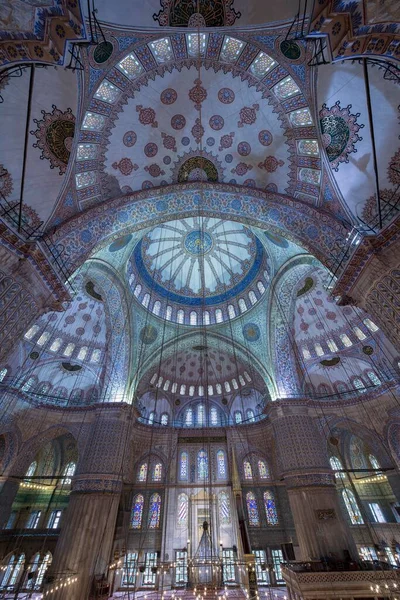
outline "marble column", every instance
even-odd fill
[[[329,464],[326,443],[322,438],[315,421],[308,408],[307,402],[281,400],[273,404],[269,414],[274,430],[280,476],[284,479],[287,490],[301,553],[300,560],[317,560],[331,555],[340,560],[345,558],[348,552],[352,558],[357,558],[357,551],[348,526],[342,513],[333,473]]]
[[[49,592],[46,598],[58,600],[88,600],[94,579],[100,579],[103,575],[106,582],[107,569],[110,562],[119,502],[122,489],[122,471],[123,461],[130,458],[124,456],[133,416],[133,408],[126,405],[105,406],[97,411],[89,436],[84,454],[79,460],[76,475],[73,480],[69,505],[61,525],[61,532],[49,574],[52,578],[52,582],[46,584],[45,591]],[[67,585],[68,579],[76,581]]]

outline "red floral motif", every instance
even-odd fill
[[[232,131],[231,133],[223,135],[220,140],[219,152],[220,151],[224,149],[230,148],[232,146],[233,142],[233,138],[235,134]]]
[[[251,107],[243,107],[240,111],[240,121],[238,121],[238,127],[242,127],[245,125],[249,125],[255,123],[257,116],[257,112],[259,109],[259,104],[253,104],[253,106]]]
[[[307,333],[309,328],[309,325],[302,319],[301,321],[300,328],[303,332]]]
[[[163,140],[163,145],[166,149],[171,150],[175,152],[177,151],[176,142],[176,140],[174,136],[166,134],[162,131],[161,136]]]
[[[130,158],[123,158],[118,162],[114,162],[112,165],[113,168],[120,171],[122,175],[127,176],[129,175],[134,171],[138,170],[138,165],[133,163],[132,162]]]
[[[400,148],[394,155],[391,160],[389,164],[388,171],[388,178],[390,182],[394,185],[400,185]]]
[[[199,118],[197,118],[195,122],[195,124],[192,128],[191,132],[197,144],[198,143],[199,144],[203,135],[204,135],[204,128],[201,123]]]
[[[156,116],[155,110],[149,107],[144,109],[142,105],[138,105],[137,107],[136,105],[136,110],[139,114],[139,122],[143,125],[150,125],[153,127],[158,127],[158,122],[155,120]]]
[[[5,197],[11,194],[13,187],[12,177],[2,164],[0,164],[0,193]]]
[[[268,156],[270,157],[266,157],[264,161],[259,163],[258,166],[261,169],[265,169],[267,172],[271,173],[275,171],[279,166],[283,166],[285,161],[276,159],[274,156]]]
[[[253,165],[248,165],[245,163],[241,162],[236,165],[237,166],[230,171],[233,173],[235,173],[240,176],[247,174],[247,172],[253,169]]]
[[[184,128],[186,124],[186,120],[184,116],[180,114],[176,114],[178,115],[174,115],[171,119],[171,124],[172,128],[176,130],[180,130]]]
[[[170,105],[174,103],[177,99],[177,92],[172,88],[168,88],[163,91],[160,95],[160,99],[163,104]]]
[[[154,163],[149,166],[145,166],[145,170],[153,177],[157,177],[161,175],[164,175],[165,173],[160,167],[158,164]]]
[[[194,103],[196,110],[200,110],[202,102],[207,98],[207,92],[203,86],[201,81],[198,77],[194,82],[195,86],[189,90],[189,97]]]

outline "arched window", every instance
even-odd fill
[[[160,524],[161,508],[161,497],[159,493],[154,493],[150,498],[149,510],[148,525],[149,529],[154,529],[158,528]]]
[[[157,482],[161,481],[162,477],[162,464],[160,463],[156,463],[153,468],[152,480]]]
[[[340,339],[345,347],[349,347],[352,346],[352,342],[351,341],[347,335],[348,334],[340,334]]]
[[[228,312],[228,317],[231,319],[235,318],[236,314],[234,306],[231,304],[229,304],[227,308]]]
[[[144,502],[144,498],[142,494],[139,494],[134,497],[131,513],[131,520],[130,524],[131,528],[136,529],[141,529]]]
[[[216,323],[221,323],[223,320],[223,314],[221,309],[217,308],[215,312],[215,315]]]
[[[255,417],[253,409],[247,409],[246,414],[247,421],[252,422],[256,421],[255,420]]]
[[[161,416],[161,425],[165,426],[168,425],[168,415],[167,413],[163,413]]]
[[[15,567],[15,559],[16,561],[15,555],[11,555],[9,559],[8,564],[1,582],[1,586],[2,588],[6,588],[9,583],[10,579],[10,578]]]
[[[261,282],[263,281],[258,281],[257,284],[258,292],[259,290],[260,294],[263,294],[265,291],[265,287],[263,283]]]
[[[246,460],[245,460],[243,464],[244,475],[245,479],[250,480],[253,478],[252,469],[250,461]]]
[[[235,411],[234,416],[234,421],[237,425],[238,424],[242,423],[242,415],[241,411]]]
[[[217,477],[222,479],[226,478],[226,472],[225,455],[223,450],[219,450],[217,453]]]
[[[82,346],[84,347],[81,347],[78,353],[77,358],[79,360],[83,361],[86,357],[88,351],[88,347],[86,346]]]
[[[232,380],[232,385],[235,390],[238,390],[239,387],[236,379],[234,377]]]
[[[246,383],[242,375],[239,375],[239,380],[241,385],[244,386],[246,385]]]
[[[151,411],[148,418],[148,424],[152,425],[154,423],[155,417],[155,412],[153,411]]]
[[[360,511],[354,495],[352,491],[346,488],[342,490],[342,496],[347,510],[352,524],[363,524],[364,522]]]
[[[143,298],[142,303],[145,308],[148,308],[150,300],[150,294],[146,292]]]
[[[23,570],[24,565],[25,561],[25,555],[21,554],[16,563],[10,575],[10,577],[8,585],[10,587],[14,587],[18,581],[19,578]],[[3,586],[4,584],[4,580],[3,578],[2,585]]]
[[[33,461],[28,468],[26,473],[25,476],[27,478],[33,477],[36,471],[37,467],[37,462],[35,461]]]
[[[346,475],[342,472],[343,468],[341,461],[336,457],[332,456],[329,460],[332,470],[335,471],[335,478],[338,479],[344,479]]]
[[[45,345],[50,338],[51,337],[51,333],[47,331],[44,331],[38,339],[36,343],[40,346],[41,346]]]
[[[171,390],[172,393],[176,393],[177,391],[178,385],[175,381],[172,385]]]
[[[251,377],[246,370],[245,372],[244,370],[244,376],[248,382],[251,382],[252,381]]]
[[[169,305],[167,305],[165,315],[165,319],[167,320],[171,320],[172,316],[172,307]]]
[[[231,388],[229,382],[227,381],[224,382],[225,391],[228,393],[232,392],[231,391]]]
[[[39,565],[40,557],[40,553],[36,553],[33,558],[32,560],[31,558],[29,570],[31,574],[31,578],[26,581],[25,586],[28,589],[33,589],[33,588],[35,581],[35,574],[37,571]],[[39,586],[34,586],[37,587]]]
[[[265,461],[261,459],[258,460],[258,465],[259,477],[262,479],[269,479],[270,477],[268,468]]]
[[[62,485],[70,485],[72,481],[72,477],[74,476],[76,468],[76,463],[74,462],[69,462],[64,469],[63,474],[63,478],[61,481]]]
[[[334,340],[330,339],[328,339],[327,342],[328,347],[331,352],[337,352],[338,350],[338,348]]]
[[[247,311],[247,306],[245,300],[242,298],[240,298],[238,302],[238,305],[241,313],[243,313]]]
[[[362,341],[366,339],[367,336],[364,333],[359,327],[354,327],[353,330],[358,339]]]
[[[210,396],[214,395],[214,390],[212,385],[210,383],[207,387],[208,395]]]
[[[148,464],[147,462],[143,463],[142,463],[139,469],[138,474],[138,481],[140,482],[144,482],[147,480],[147,476]]]
[[[203,314],[203,323],[206,325],[210,325],[210,315],[209,311],[204,311]]]
[[[204,480],[208,478],[208,459],[206,451],[203,449],[198,452],[197,459],[197,463],[198,479],[200,480]]]
[[[192,397],[194,396],[195,388],[195,386],[194,385],[190,385],[189,388],[189,396]]]
[[[37,389],[37,393],[42,394],[47,394],[51,388],[51,384],[48,382],[44,382],[40,384],[39,385]]]
[[[378,386],[382,383],[380,379],[376,374],[376,373],[372,371],[368,371],[367,374],[368,377],[371,382],[374,386]]]
[[[302,351],[303,357],[306,361],[307,360],[311,358],[311,354],[308,348],[306,347],[302,347]]]
[[[154,315],[159,316],[161,308],[161,303],[158,299],[154,304],[153,306],[153,310],[152,311]]]
[[[185,425],[188,426],[193,426],[193,410],[192,408],[188,408],[186,411],[185,420]]]
[[[204,425],[205,421],[205,408],[203,404],[199,404],[197,408],[197,424],[201,426]]]
[[[221,491],[218,496],[219,510],[219,519],[221,525],[230,524],[230,503],[228,494],[224,491]]]
[[[315,346],[315,351],[317,355],[318,356],[322,356],[324,355],[324,351],[320,343],[316,343]]]
[[[25,334],[24,337],[29,340],[31,340],[36,334],[39,330],[41,328],[37,325],[33,325]]]
[[[267,522],[270,525],[278,525],[278,517],[276,509],[274,494],[268,490],[264,492],[263,498]]]
[[[180,389],[180,395],[185,395],[186,391],[186,384],[181,384]]]
[[[160,375],[156,384],[157,389],[158,388],[161,388],[163,380],[163,377],[161,376]]]
[[[213,406],[210,411],[210,417],[211,425],[214,426],[218,425],[218,413],[217,408]]]
[[[163,388],[164,391],[168,391],[170,384],[170,380],[165,380]]]
[[[179,324],[183,324],[184,322],[184,311],[181,309],[177,311],[177,323]]]
[[[197,325],[197,322],[198,316],[196,311],[191,311],[190,314],[189,319],[190,325]]]
[[[34,586],[35,590],[39,590],[42,585],[44,577],[45,574],[52,561],[52,556],[50,552],[47,552],[43,559],[42,563],[40,565]]]
[[[363,320],[363,322],[368,329],[372,332],[375,332],[379,329],[377,325],[368,318],[367,318]]]
[[[186,451],[182,451],[180,457],[180,459],[179,476],[181,480],[187,480],[188,478],[188,454]]]
[[[356,377],[352,379],[352,383],[354,387],[362,393],[364,393],[366,390],[365,386],[363,382],[360,378]]]
[[[35,383],[35,378],[33,377],[29,377],[24,383],[21,389],[22,389],[23,392],[29,392],[34,387]]]
[[[2,368],[0,371],[0,382],[2,382],[6,376],[8,371],[7,368]]]
[[[218,395],[222,394],[222,387],[220,383],[216,383],[216,391]]]
[[[154,385],[157,379],[157,373],[154,373],[150,381],[150,384],[153,385]]]
[[[65,348],[63,352],[63,355],[66,357],[71,357],[73,353],[75,348],[75,344],[73,343],[68,343]]]
[[[134,290],[134,294],[136,298],[137,297],[140,295],[142,288],[143,287],[139,284],[137,284]]]
[[[249,299],[252,305],[256,304],[257,300],[257,298],[253,290],[251,290],[248,295],[249,297]]]
[[[258,511],[257,502],[255,496],[253,492],[248,492],[246,495],[246,501],[249,521],[249,525],[254,527],[255,526],[260,526],[259,514]]]
[[[369,457],[369,461],[373,469],[375,470],[376,474],[377,475],[381,475],[382,473],[380,465],[378,461],[374,455],[370,454],[369,453],[368,459]]]
[[[179,528],[187,527],[188,521],[188,496],[184,493],[178,494],[177,524]]]
[[[204,387],[203,385],[199,385],[198,388],[198,395],[201,397],[205,396],[204,395]]]

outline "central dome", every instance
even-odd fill
[[[174,304],[181,308],[201,309],[202,307],[208,311],[214,306],[220,307],[220,316],[215,318],[215,323],[236,316],[250,308],[264,292],[269,279],[266,264],[267,258],[263,245],[250,229],[237,222],[208,217],[192,217],[161,224],[148,232],[137,244],[130,260],[130,275],[129,280],[136,296],[146,307],[159,316],[163,316],[161,304],[170,307],[166,314],[166,319],[191,324],[201,324],[203,320],[200,311],[196,317],[188,313],[182,317],[182,312],[175,319],[172,315]],[[243,294],[247,299],[242,298],[242,308],[225,310],[223,305],[228,302],[236,305]],[[251,301],[246,292],[258,278],[257,280]]]

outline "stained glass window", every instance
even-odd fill
[[[74,476],[76,468],[76,464],[75,462],[71,462],[66,465],[66,466],[63,472],[63,478],[60,482],[64,485],[70,485],[72,481],[72,477]]]
[[[148,466],[147,461],[140,466],[138,476],[138,481],[141,482],[145,482],[147,478],[147,474]]]
[[[338,479],[344,479],[345,475],[345,474],[339,471],[343,471],[343,467],[341,462],[338,458],[333,456],[329,460],[332,470],[335,471],[335,478]]]
[[[85,172],[75,174],[76,183],[76,187],[79,189],[93,185],[96,183],[96,175],[95,171],[89,171]]]
[[[189,56],[200,56],[204,55],[206,46],[206,33],[191,33],[187,35],[187,42],[188,52]]]
[[[172,60],[174,57],[169,37],[164,38],[160,39],[150,43],[149,45],[152,50],[157,62],[162,63]]]
[[[270,525],[274,525],[278,524],[278,517],[276,509],[274,494],[270,490],[265,491],[263,496],[267,522]]]
[[[367,318],[363,320],[363,322],[368,329],[372,332],[374,332],[378,331],[379,327],[378,329],[377,325],[368,318]]]
[[[165,413],[161,415],[161,421],[160,419],[161,425],[165,426],[168,425],[168,414]],[[165,389],[165,386],[164,387]]]
[[[361,392],[364,393],[366,390],[365,386],[363,382],[360,378],[357,377],[352,379],[352,383],[354,387],[355,388]]]
[[[234,416],[234,420],[236,424],[238,424],[242,423],[242,415],[241,411],[235,411]]]
[[[160,524],[161,504],[161,497],[157,492],[150,497],[149,514],[149,521],[148,519],[149,528],[152,529],[158,528]]]
[[[224,491],[221,491],[218,496],[219,508],[219,516],[220,524],[223,525],[230,523],[230,502],[228,494]]]
[[[246,460],[243,464],[244,474],[245,479],[251,480],[253,477],[252,473],[252,469],[250,461]]]
[[[205,419],[205,408],[203,404],[199,404],[197,408],[197,424],[200,425],[204,425]]]
[[[352,491],[346,488],[342,490],[342,496],[352,524],[363,524],[364,522],[360,511],[354,495]]]
[[[208,478],[208,458],[207,454],[205,450],[200,450],[198,453],[197,459],[198,479],[203,480]]]
[[[307,183],[309,183],[314,185],[318,185],[320,184],[321,172],[320,170],[308,168],[303,168],[299,169],[299,177],[300,181]]]
[[[289,116],[291,122],[294,127],[298,127],[312,125],[312,119],[311,114],[308,108],[304,108],[296,110],[290,113]]]
[[[211,425],[215,426],[218,425],[218,412],[216,407],[211,407],[210,414]]]
[[[186,451],[182,451],[180,457],[180,469],[179,471],[181,480],[187,480],[188,476],[188,454]]]
[[[259,516],[256,498],[253,492],[248,492],[246,495],[246,500],[249,522],[249,526],[259,526],[260,524]]]
[[[193,424],[193,412],[192,408],[188,408],[186,412],[185,421],[185,425],[188,426],[192,426]]]
[[[144,70],[141,64],[133,54],[129,54],[123,59],[119,62],[117,66],[128,78],[132,79],[138,76]]]
[[[88,110],[85,114],[83,121],[82,128],[85,130],[89,130],[100,131],[104,127],[105,121],[105,117],[99,114],[90,112]]]
[[[290,75],[282,80],[276,85],[274,86],[273,90],[276,96],[280,99],[285,99],[300,93],[300,89]]]
[[[297,141],[297,150],[300,155],[313,156],[319,156],[319,148],[317,140],[312,140],[305,139]]]
[[[270,475],[269,476],[269,471],[265,461],[261,459],[258,460],[258,465],[259,477],[262,479],[269,479]]]
[[[224,42],[222,48],[220,55],[220,60],[227,62],[235,62],[237,59],[244,45],[243,41],[233,38],[229,36],[225,36]]]
[[[156,463],[154,466],[153,471],[153,475],[152,480],[155,481],[161,481],[162,477],[162,464],[160,463]]]
[[[256,77],[261,78],[265,76],[272,68],[276,66],[277,62],[265,53],[261,51],[251,65],[250,70]]]
[[[114,103],[117,99],[120,93],[120,89],[108,81],[107,80],[103,80],[99,87],[94,95],[94,97],[108,103]]]
[[[219,450],[217,453],[217,470],[218,478],[226,478],[226,472],[225,455],[223,451]]]
[[[185,493],[181,493],[178,497],[178,502],[177,523],[178,527],[186,527],[188,522],[188,497]]]
[[[144,502],[144,498],[142,494],[139,494],[134,497],[131,514],[131,528],[136,529],[141,529],[143,510]]]
[[[96,157],[97,149],[97,145],[88,143],[84,143],[82,144],[78,144],[77,151],[77,160],[84,160],[95,159]]]
[[[371,454],[370,453],[368,457],[372,467],[376,472],[377,476],[378,475],[382,474],[381,468],[379,463],[375,456]]]
[[[368,371],[367,374],[368,377],[373,385],[377,386],[382,384],[380,383],[382,383],[380,379],[376,374],[376,373],[372,371]]]
[[[246,418],[248,422],[253,422],[255,421],[255,417],[253,409],[247,409],[246,414]],[[243,382],[242,385],[244,384]]]

